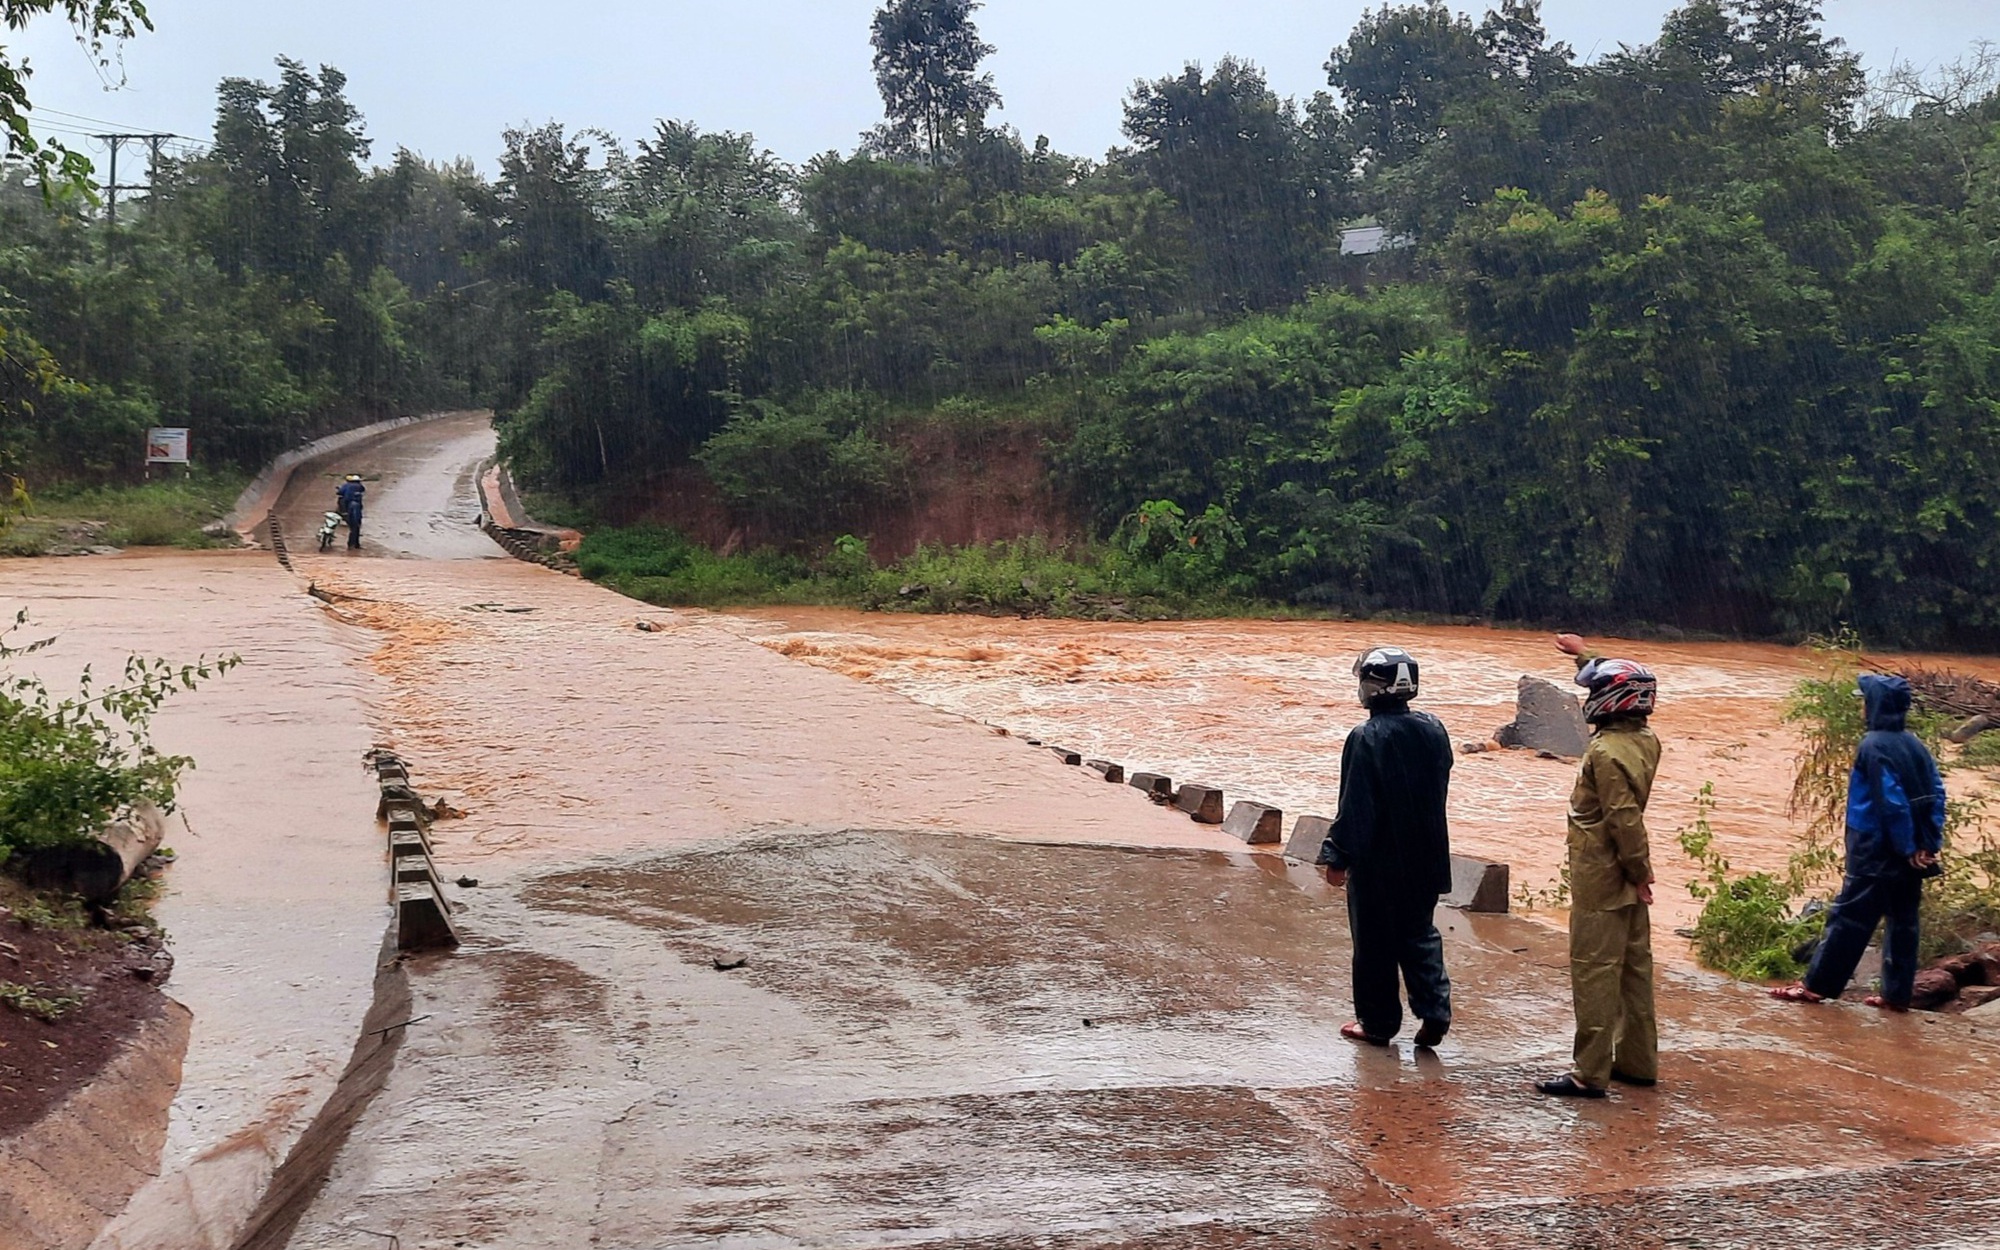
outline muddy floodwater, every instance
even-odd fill
[[[1418,626],[1326,621],[1210,621],[1137,624],[872,614],[838,609],[784,608],[732,614],[735,627],[782,655],[889,687],[923,703],[1135,768],[1224,787],[1231,798],[1253,798],[1295,812],[1334,813],[1341,744],[1363,712],[1354,703],[1351,664],[1365,646],[1394,641],[1417,654],[1424,667],[1421,706],[1442,718],[1456,743],[1483,741],[1512,718],[1518,679],[1530,673],[1569,686],[1575,671],[1545,633],[1462,626]],[[1803,649],[1743,643],[1664,643],[1599,639],[1597,645],[1652,665],[1662,681],[1662,707],[1654,723],[1667,747],[1650,815],[1656,868],[1662,880],[1660,923],[1684,924],[1695,908],[1684,887],[1692,871],[1673,835],[1693,819],[1699,790],[1712,783],[1720,847],[1738,869],[1782,868],[1799,833],[1787,810],[1798,740],[1783,722],[1783,700],[1816,661]],[[1545,889],[1555,881],[1563,854],[1564,818],[1575,766],[1515,751],[1461,756],[1453,776],[1452,817],[1456,849],[1512,864],[1516,888]],[[1994,673],[1990,660],[1930,657],[1969,672]]]

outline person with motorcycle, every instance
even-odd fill
[[[337,510],[348,527],[347,548],[359,549],[361,545],[360,539],[363,517],[363,500],[365,493],[365,486],[359,474],[349,474],[337,490]]]

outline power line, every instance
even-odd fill
[[[45,105],[34,105],[31,110],[32,115],[46,114],[92,125],[130,130],[138,129],[123,122],[70,112]]]
[[[107,224],[115,228],[117,217],[117,197],[120,190],[153,192],[159,164],[162,144],[178,137],[172,133],[105,133],[91,136],[109,145],[109,179],[104,188],[107,194]],[[118,159],[123,144],[129,141],[144,142],[150,147],[151,157],[146,184],[121,184],[118,179]]]

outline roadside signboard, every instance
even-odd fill
[[[147,437],[146,464],[189,464],[188,443],[189,430],[185,428],[151,428]]]

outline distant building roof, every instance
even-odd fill
[[[1341,232],[1340,251],[1342,255],[1372,255],[1387,251],[1404,249],[1412,245],[1413,240],[1406,236],[1391,235],[1385,227],[1378,225],[1364,225],[1345,229]]]

